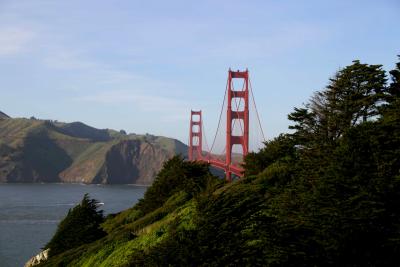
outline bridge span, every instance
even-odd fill
[[[255,112],[262,135],[263,140],[264,136],[251,88],[251,84],[249,78],[249,72],[247,69],[244,71],[228,71],[228,77],[223,106],[221,110],[217,131],[211,148],[203,149],[204,125],[202,115],[202,111],[191,111],[190,119],[188,156],[191,161],[197,161],[206,162],[215,167],[224,171],[228,181],[232,181],[232,175],[242,177],[244,169],[241,164],[244,158],[249,152],[249,136],[250,132],[249,121],[250,117],[249,110],[249,98],[252,96]],[[227,104],[226,111],[226,127],[224,155],[213,154],[212,150],[215,144],[217,134],[221,127],[221,120],[224,109],[225,99]],[[233,161],[233,146],[241,147],[241,159],[238,163]],[[242,88],[238,90],[234,88],[234,79],[240,79],[242,82]],[[237,130],[234,131],[235,125]]]

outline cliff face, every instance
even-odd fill
[[[119,140],[114,144],[108,144],[102,148],[98,156],[93,153],[94,157],[78,163],[74,164],[62,172],[60,175],[62,182],[84,182],[110,184],[151,184],[157,172],[161,169],[163,162],[177,153],[177,151],[164,149],[156,143],[151,143],[147,141],[139,140],[128,140]]]
[[[100,130],[78,122],[68,124],[49,121],[5,118],[0,121],[0,182],[41,182],[92,183],[123,184],[129,183],[144,184],[150,184],[156,174],[161,168],[164,161],[178,153],[186,154],[186,146],[177,140],[149,135],[129,135],[106,129]]]
[[[97,177],[102,183],[112,181],[115,183],[130,183],[147,184],[151,183],[157,172],[161,169],[163,162],[172,157],[175,153],[171,151],[163,149],[159,146],[146,141],[144,142],[137,140],[124,140],[115,145],[107,152],[105,164],[103,166],[101,171]],[[152,169],[148,167],[152,165]]]
[[[26,267],[31,267],[39,265],[40,263],[45,262],[48,258],[49,249],[47,249],[34,256],[23,266]]]

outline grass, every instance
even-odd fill
[[[188,201],[186,193],[179,192],[168,199],[162,207],[140,218],[140,213],[134,208],[128,209],[113,217],[109,217],[102,226],[108,232],[108,236],[91,244],[86,245],[72,251],[72,255],[62,254],[57,256],[43,266],[52,266],[63,259],[70,257],[73,259],[67,266],[98,267],[108,266],[119,267],[128,266],[131,258],[139,251],[147,250],[155,246],[170,236],[171,224],[178,222],[177,228],[194,229],[195,227],[194,219],[196,212],[195,203],[193,199]],[[134,230],[134,235],[131,234]],[[76,257],[72,256],[74,253]]]
[[[44,122],[40,121],[31,120],[20,118],[15,119],[10,119],[0,120],[0,138],[10,146],[15,148],[16,147],[23,145],[23,141],[30,132],[37,130],[43,127]]]

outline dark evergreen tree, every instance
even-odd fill
[[[389,92],[391,96],[396,97],[400,97],[400,61],[399,62],[396,64],[396,68],[395,69],[390,71],[392,82],[389,87]],[[399,59],[400,60],[400,54],[399,56],[398,55]],[[388,101],[392,100],[394,99],[391,99]]]
[[[352,64],[337,72],[331,80],[325,91],[318,92],[311,98],[310,103],[306,104],[304,108],[295,108],[294,112],[288,115],[289,120],[293,121],[295,124],[289,128],[294,130],[300,144],[307,144],[307,141],[314,141],[319,140],[318,144],[334,141],[345,133],[346,130],[358,123],[378,118],[381,114],[379,108],[386,102],[388,91],[386,84],[387,79],[384,71],[381,65],[374,65],[362,64],[357,60]],[[307,137],[312,135],[311,140]]]
[[[49,255],[52,256],[72,248],[77,247],[86,243],[90,243],[102,237],[106,234],[101,228],[100,225],[104,220],[103,211],[98,209],[98,201],[94,199],[90,199],[88,194],[85,194],[80,204],[69,210],[67,215],[60,223],[54,236],[45,247],[50,249]]]
[[[244,158],[244,162],[243,166],[245,171],[244,173],[246,177],[247,176],[258,174],[262,172],[266,167],[279,160],[288,162],[294,159],[296,152],[296,144],[294,140],[291,135],[285,134],[281,134],[276,138],[271,141],[265,142],[265,147],[261,149],[258,153],[250,153]]]
[[[179,155],[178,155],[165,162],[161,171],[157,175],[152,185],[145,193],[144,198],[139,201],[137,208],[145,214],[152,211],[161,206],[172,195],[180,191],[185,191],[189,196],[193,196],[207,187],[209,182],[216,181],[209,171],[209,165],[203,163],[186,161]]]

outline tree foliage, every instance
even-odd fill
[[[265,147],[256,153],[250,153],[245,159],[245,178],[211,194],[201,194],[197,201],[198,216],[196,229],[175,231],[172,236],[144,253],[138,253],[132,260],[132,266],[367,266],[395,266],[400,249],[400,130],[398,99],[389,89],[398,85],[386,85],[386,76],[379,65],[369,65],[354,61],[352,65],[338,72],[323,91],[316,93],[304,107],[295,109],[288,117],[294,122],[292,134],[283,134],[265,143]]]
[[[295,108],[294,112],[288,115],[289,120],[295,123],[288,128],[295,130],[295,134],[298,142],[307,145],[311,142],[321,144],[321,143],[330,144],[339,138],[350,128],[357,124],[371,120],[376,119],[381,115],[379,109],[386,102],[389,90],[386,86],[386,75],[381,65],[374,65],[362,64],[357,60],[352,64],[337,72],[330,80],[328,85],[325,90],[316,92],[309,102],[302,108]]]
[[[390,71],[389,74],[390,72],[392,82],[389,87],[389,92],[392,97],[391,96],[390,100],[394,100],[400,97],[400,61],[399,61],[396,65],[396,68]],[[398,55],[399,59],[400,60],[400,54],[399,56]]]
[[[387,84],[386,75],[380,65],[368,65],[355,61],[351,65],[339,71],[324,90],[316,93],[303,107],[295,109],[288,117],[293,123],[290,132],[265,143],[265,147],[256,153],[250,153],[244,160],[245,178],[220,187],[214,177],[210,176],[207,165],[186,161],[178,156],[166,162],[154,182],[136,208],[146,215],[131,224],[149,225],[157,220],[160,210],[167,210],[168,204],[176,193],[183,191],[185,196],[189,195],[195,210],[190,227],[178,220],[179,216],[168,224],[167,230],[158,230],[154,235],[164,237],[152,245],[134,248],[129,255],[129,266],[354,266],[397,266],[400,249],[400,98],[399,90],[400,62],[391,73],[391,82]],[[175,211],[185,209],[174,206]],[[125,229],[137,229],[131,225]],[[125,230],[122,225],[116,231]]]
[[[303,108],[297,108],[288,116],[295,124],[290,127],[294,132],[267,143],[264,149],[246,159],[246,174],[264,169],[256,176],[267,184],[265,208],[255,214],[256,221],[264,222],[253,234],[262,240],[258,243],[264,247],[265,266],[393,266],[400,251],[400,164],[400,112],[398,88],[400,63],[395,70],[391,71],[392,83],[387,86],[385,74],[379,65],[369,65],[354,61],[352,65],[345,68],[337,73],[325,90],[316,93]],[[282,140],[289,140],[295,151],[285,148],[285,157],[269,150],[269,144],[288,144]],[[288,163],[283,165],[282,158]],[[271,182],[278,179],[281,183]]]
[[[105,232],[100,228],[100,224],[104,221],[103,211],[98,209],[98,201],[94,199],[90,199],[88,194],[85,194],[80,204],[69,210],[67,215],[60,223],[54,236],[45,247],[50,249],[49,255],[53,256],[62,252],[96,240],[106,235]]]
[[[215,182],[215,178],[210,173],[208,164],[200,163],[196,162],[184,161],[182,157],[178,155],[165,162],[161,171],[157,175],[152,185],[145,193],[144,198],[139,201],[137,208],[145,214],[150,212],[161,206],[171,196],[180,191],[184,191],[190,195],[188,196],[193,196],[206,188],[209,183]]]

